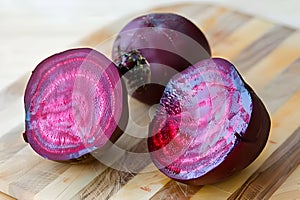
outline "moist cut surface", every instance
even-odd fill
[[[202,61],[174,76],[167,85],[160,102],[160,106],[150,126],[148,144],[150,153],[154,163],[162,172],[175,179],[182,180],[186,180],[195,179],[202,176],[212,170],[220,164],[240,141],[248,126],[250,121],[252,110],[252,100],[250,94],[246,88],[242,79],[232,64],[222,59],[215,58]]]
[[[35,151],[42,156],[48,159],[55,160],[67,160],[76,159],[88,153],[105,145],[109,140],[116,128],[121,115],[122,105],[122,88],[118,72],[115,66],[106,58],[101,54],[90,49],[75,49],[60,53],[48,58],[38,65],[34,71],[27,85],[25,96],[26,126],[25,138]]]

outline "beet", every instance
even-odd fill
[[[253,162],[263,149],[267,141],[270,129],[270,117],[265,107],[262,102],[252,89],[247,85],[233,65],[226,60],[219,58],[213,58],[201,61],[185,70],[181,73],[174,76],[167,85],[160,101],[160,105],[150,125],[149,130],[148,146],[151,158],[156,166],[166,175],[171,178],[184,183],[195,185],[201,185],[215,183],[246,167]]]
[[[65,51],[54,55],[41,62],[34,70],[27,85],[24,97],[26,117],[26,130],[24,134],[24,138],[38,154],[47,159],[58,161],[77,161],[89,157],[90,153],[96,150],[99,151],[106,148],[120,136],[125,128],[128,119],[127,104],[127,94],[119,73],[115,65],[103,55],[96,51],[88,48],[80,48]]]
[[[143,102],[150,105],[158,103],[165,87],[170,78],[177,73],[185,69],[189,66],[203,59],[209,58],[211,55],[210,47],[206,38],[200,29],[189,20],[182,16],[171,13],[153,13],[141,16],[130,21],[119,33],[114,42],[113,46],[112,57],[114,61],[120,69],[121,73],[125,75],[126,84],[130,95]]]

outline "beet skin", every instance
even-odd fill
[[[207,39],[200,29],[193,23],[184,17],[173,13],[153,13],[141,16],[130,21],[119,33],[114,41],[112,55],[113,60],[117,65],[124,76],[126,81],[126,85],[130,95],[143,102],[150,105],[158,103],[165,87],[170,78],[177,73],[185,69],[189,66],[199,61],[210,57],[211,51]]]
[[[270,129],[270,117],[265,107],[262,102],[252,89],[247,85],[233,65],[225,59],[218,58],[204,60],[199,62],[173,77],[165,88],[163,95],[160,101],[160,105],[150,125],[149,131],[148,146],[151,157],[155,165],[167,176],[178,181],[194,185],[212,184],[222,180],[236,172],[246,167],[253,162],[263,149],[267,141]]]
[[[127,94],[116,66],[102,54],[94,50],[86,48],[78,48],[65,51],[54,55],[41,62],[34,70],[27,85],[24,98],[26,117],[26,130],[24,134],[25,139],[38,154],[47,159],[58,161],[77,161],[89,157],[90,153],[96,150],[98,151],[107,147],[119,137],[125,128],[128,119],[127,104]]]

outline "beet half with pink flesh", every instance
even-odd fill
[[[234,66],[226,60],[219,58],[214,58],[201,61],[185,70],[181,73],[174,76],[167,85],[160,101],[160,105],[150,125],[149,130],[148,146],[151,158],[156,166],[167,176],[178,181],[194,185],[201,185],[215,183],[246,167],[255,160],[263,149],[267,141],[270,129],[270,117],[264,105],[260,99],[242,78]]]
[[[166,84],[173,75],[185,69],[189,66],[203,59],[209,58],[211,54],[210,46],[205,36],[197,26],[189,20],[182,16],[172,13],[153,13],[141,16],[130,21],[118,34],[113,45],[112,58],[125,78],[127,87],[130,95],[143,102],[150,105],[158,103],[160,99]]]
[[[117,140],[124,130],[128,120],[127,95],[124,84],[121,79],[116,66],[102,54],[94,50],[87,48],[80,48],[65,51],[54,55],[41,62],[34,70],[27,85],[24,97],[26,117],[26,129],[24,134],[24,138],[38,154],[47,159],[58,161],[74,161],[85,160],[85,158],[91,157],[90,153],[104,149]]]

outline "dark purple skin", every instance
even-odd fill
[[[263,103],[255,93],[245,82],[234,66],[226,60],[219,58],[213,58],[204,60],[199,62],[173,77],[168,84],[161,99],[159,107],[149,127],[148,149],[153,162],[159,169],[163,173],[169,177],[177,181],[193,185],[202,185],[216,183],[230,176],[236,172],[247,167],[250,163],[254,161],[263,149],[267,141],[270,129],[270,117]]]
[[[130,95],[143,102],[150,105],[158,103],[165,87],[170,78],[178,72],[180,72],[189,66],[203,59],[209,58],[211,55],[210,47],[206,38],[200,29],[189,20],[182,16],[171,13],[154,13],[138,17],[130,21],[119,33],[113,45],[112,58],[122,73],[128,81],[127,86]]]
[[[99,52],[88,48],[70,49],[47,58],[38,65],[33,72],[27,85],[24,98],[26,117],[25,123],[26,127],[24,138],[38,154],[47,159],[58,161],[73,161],[92,160],[86,158],[92,158],[91,153],[97,152],[107,148],[120,137],[127,124],[128,117],[127,96],[124,84],[116,67],[112,62]]]

